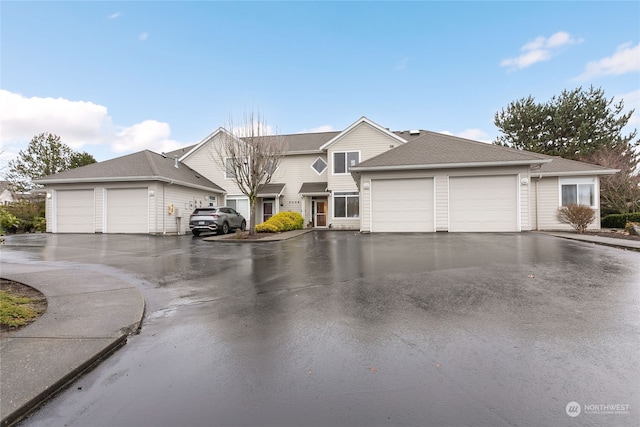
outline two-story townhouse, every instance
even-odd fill
[[[567,229],[568,225],[559,223],[555,215],[559,206],[579,202],[599,210],[599,176],[617,172],[599,166],[507,148],[423,130],[393,132],[363,117],[342,131],[272,136],[283,140],[287,149],[270,183],[260,188],[257,204],[257,223],[281,211],[301,212],[308,227],[359,230],[363,232],[508,231],[513,232],[540,229]],[[222,162],[218,161],[215,147],[231,134],[221,127],[195,145],[161,155],[145,151],[49,176],[37,181],[46,186],[48,232],[146,232],[154,234],[185,233],[188,229],[186,218],[193,208],[210,205],[229,205],[249,219],[249,203]],[[590,228],[600,228],[596,221]]]

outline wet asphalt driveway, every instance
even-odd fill
[[[314,232],[289,241],[255,244],[207,242],[187,236],[169,237],[110,235],[35,235],[9,239],[2,255],[8,259],[72,263],[131,281],[147,298],[147,315],[140,335],[25,421],[24,426],[334,426],[431,425],[435,426],[640,425],[640,254],[537,234],[444,234],[362,235],[349,232]],[[582,413],[574,418],[567,415],[566,406],[572,400],[581,404]],[[605,413],[603,405],[628,405],[625,413]]]

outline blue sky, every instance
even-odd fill
[[[59,2],[1,1],[0,132],[4,162],[18,154],[38,132],[53,132],[74,149],[91,153],[100,161],[147,148],[159,152],[198,142],[215,129],[251,109],[258,109],[279,134],[343,129],[363,115],[391,130],[426,129],[491,142],[499,133],[492,121],[496,112],[515,100],[531,95],[542,102],[566,89],[595,85],[630,108],[640,109],[640,1],[558,2],[363,2],[158,2]],[[637,113],[632,124],[637,128],[640,121]]]

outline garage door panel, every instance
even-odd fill
[[[148,202],[148,188],[128,188],[124,189],[108,189],[106,197],[106,233],[149,233],[148,222],[149,211]]]
[[[512,175],[504,176],[456,177],[449,177],[449,207],[450,231],[455,232],[513,232],[518,231],[517,211],[518,195],[517,176]]]
[[[395,179],[375,180],[371,181],[371,198],[372,232],[434,232],[433,178],[422,179]]]
[[[56,233],[95,233],[95,228],[94,211],[95,207],[94,190],[60,190],[56,191]]]

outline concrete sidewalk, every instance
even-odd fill
[[[557,237],[574,240],[609,246],[630,250],[640,251],[640,241],[636,240],[630,240],[628,239],[598,236],[586,234],[580,234],[565,232],[542,232],[542,233]]]
[[[40,291],[47,297],[48,303],[47,311],[34,323],[14,332],[4,333],[0,338],[0,403],[1,425],[6,426],[14,424],[34,409],[125,343],[128,336],[139,329],[144,315],[145,303],[141,292],[132,285],[117,278],[92,271],[69,267],[53,267],[35,262],[28,264],[2,262],[0,274],[3,278],[26,284]]]

